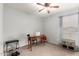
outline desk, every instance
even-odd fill
[[[38,36],[30,36],[30,40],[28,40],[28,48],[30,48],[32,52],[32,46],[34,42],[35,40],[36,42],[36,46],[37,44],[37,39],[38,41],[38,38],[41,43],[45,43],[47,40],[46,36],[45,35],[42,35]]]
[[[28,48],[30,48],[32,52],[32,46],[34,42],[35,42],[37,46],[37,41],[39,37],[39,40],[41,36],[30,36],[30,40],[28,40]]]

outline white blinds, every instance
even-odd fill
[[[78,14],[73,14],[75,15],[64,16],[63,19],[63,27],[77,27],[78,29]]]
[[[77,40],[78,38],[78,14],[75,14],[71,15],[62,17],[62,35],[64,39],[66,39]]]

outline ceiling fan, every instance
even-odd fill
[[[36,4],[44,7],[46,7],[44,8],[39,10],[39,12],[43,11],[45,8],[59,8],[59,6],[55,5],[57,6],[51,6],[51,3],[47,3],[41,4],[42,3],[38,3]],[[50,10],[47,10],[48,13],[50,13]]]

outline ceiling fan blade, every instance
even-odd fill
[[[39,5],[44,6],[44,5],[40,3],[36,3]]]
[[[39,12],[40,12],[46,8],[42,8],[44,9],[39,10]]]
[[[59,8],[59,6],[50,6],[50,8]]]
[[[46,7],[49,7],[51,3],[44,3],[45,8]]]

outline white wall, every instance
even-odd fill
[[[3,21],[2,23],[3,19],[3,4],[0,3],[0,56],[3,55],[3,44],[2,33],[2,27]]]
[[[44,27],[45,32],[44,32],[47,36],[48,37],[48,41],[55,44],[59,44],[61,42],[60,35],[60,18],[58,17],[65,15],[73,13],[78,12],[78,8],[74,8],[74,9],[69,10],[55,14],[50,16],[46,18],[45,19],[45,24],[44,25],[45,29]]]
[[[45,20],[44,24],[45,22],[44,27],[45,32],[43,32],[47,35],[48,41],[48,42],[52,43],[57,44],[59,39],[59,21],[57,17],[51,17],[50,19],[50,17],[46,20]]]
[[[4,41],[9,40],[15,39],[19,39],[20,41],[20,46],[23,46],[27,44],[27,38],[26,33],[30,33],[41,32],[42,34],[42,22],[41,18],[38,17],[30,14],[19,11],[20,10],[12,9],[12,8],[5,5],[4,6],[4,18],[3,23],[4,21],[3,25],[3,29]]]

